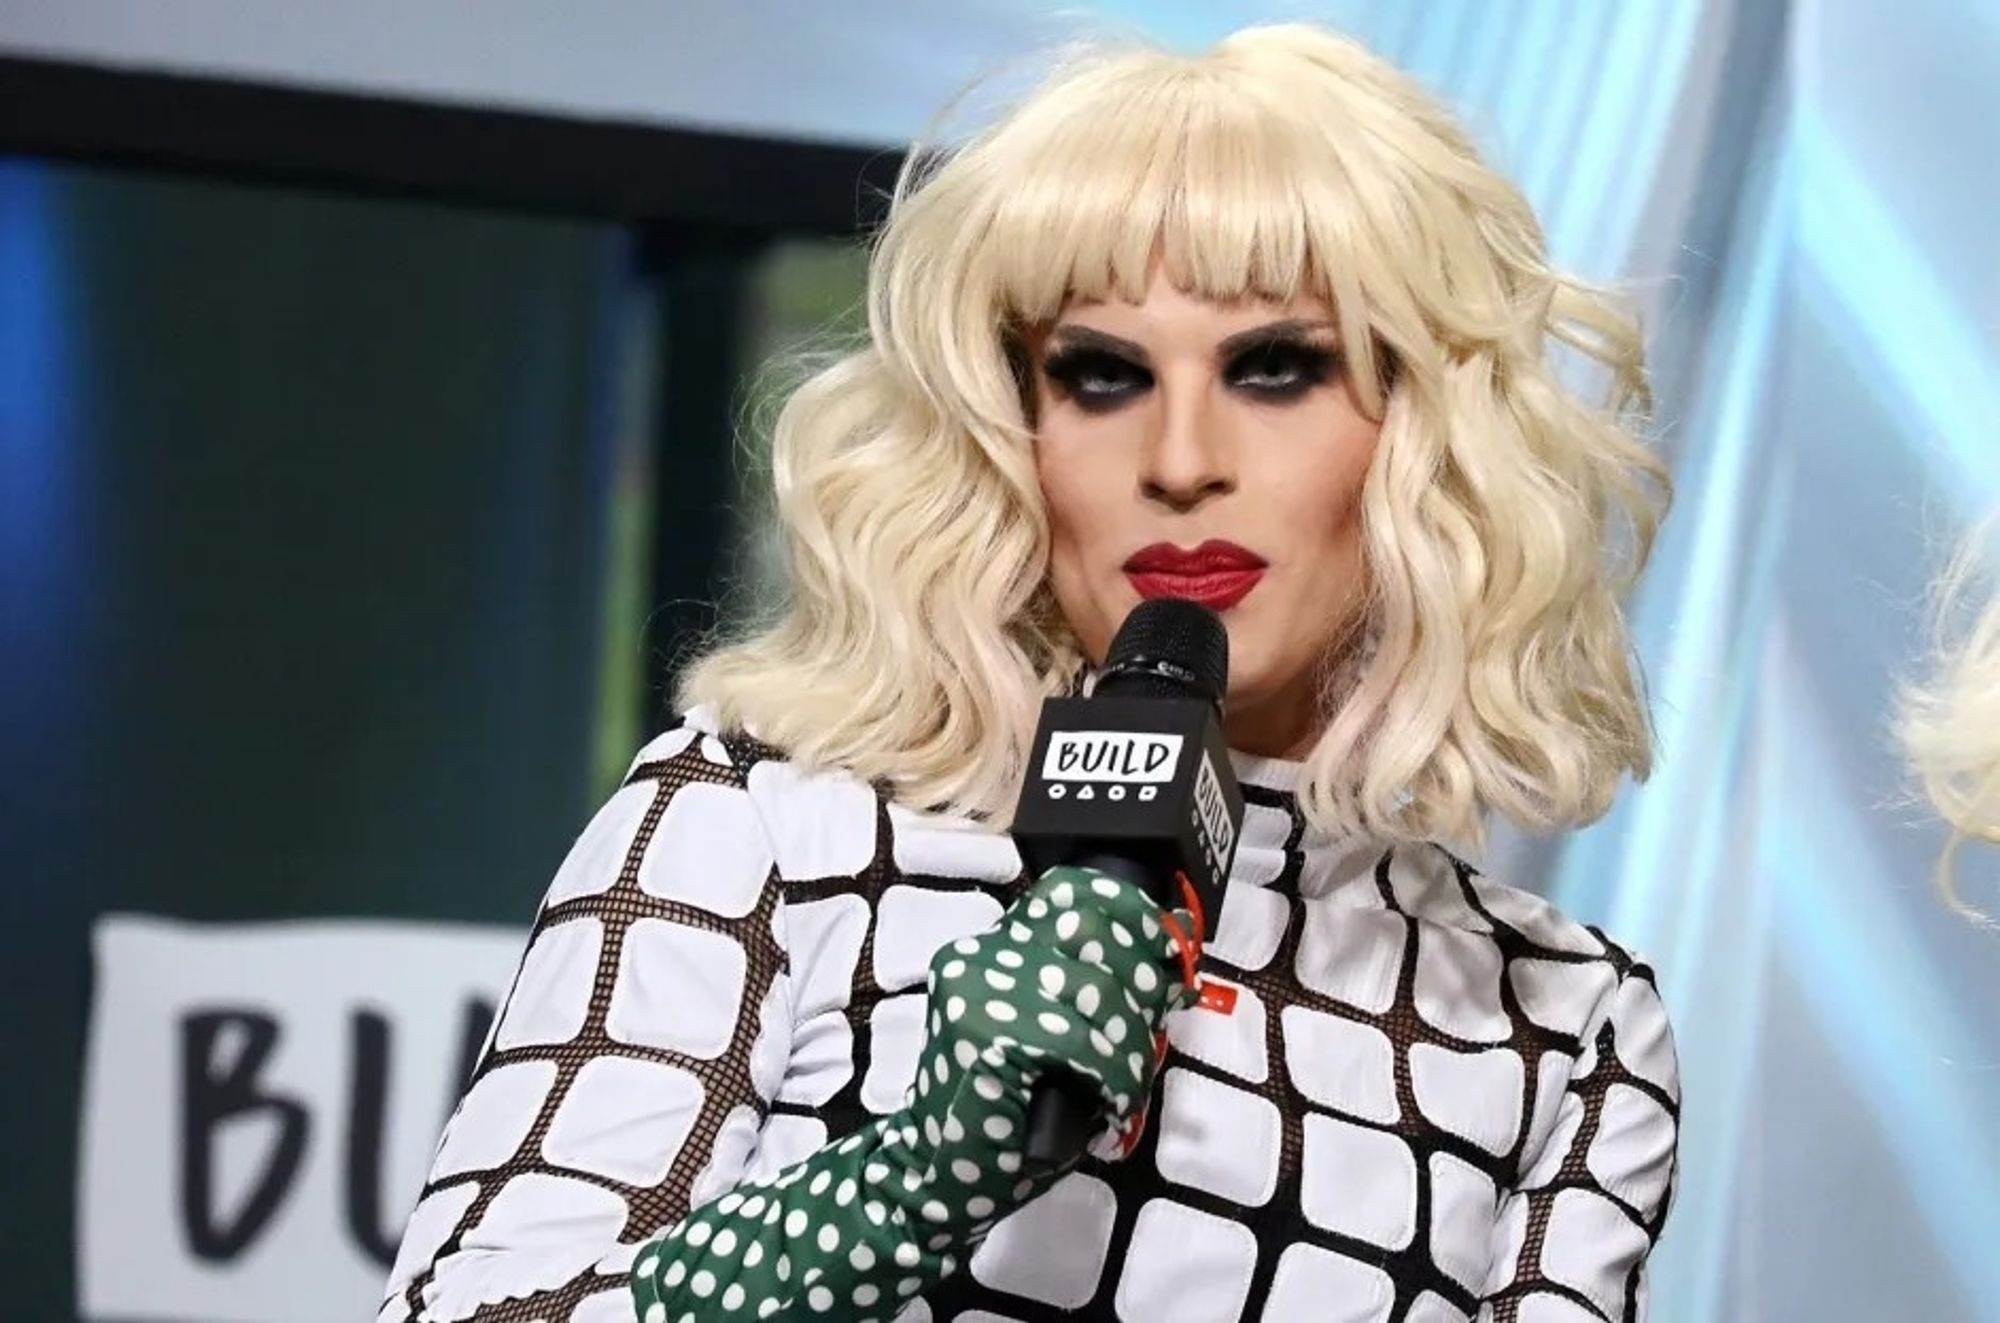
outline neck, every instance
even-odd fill
[[[1256,757],[1301,761],[1317,742],[1325,726],[1310,680],[1280,693],[1256,699],[1236,700],[1225,705],[1224,731],[1231,748]]]

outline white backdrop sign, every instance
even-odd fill
[[[499,927],[378,921],[199,924],[112,914],[98,923],[79,1179],[79,1314],[86,1319],[200,1320],[204,1323],[345,1323],[374,1316],[393,1251],[442,1127],[507,988],[525,933]]]

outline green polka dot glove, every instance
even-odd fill
[[[1089,1081],[1102,1101],[1104,1127],[1096,1149],[1127,1150],[1138,1133],[1170,1010],[1191,1004],[1192,952],[1185,913],[1167,914],[1139,889],[1091,869],[1061,866],[1042,875],[990,931],[946,945],[932,958],[928,988],[928,1038],[905,1106],[771,1177],[745,1183],[688,1216],[639,1255],[633,1281],[640,1323],[812,1316],[857,1320],[890,1319],[913,1297],[953,1272],[1000,1218],[1038,1195],[1075,1163],[1044,1167],[1023,1156],[1032,1086],[1051,1066],[1063,1065]]]

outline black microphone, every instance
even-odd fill
[[[1089,866],[1141,888],[1164,909],[1189,906],[1205,931],[1214,931],[1244,811],[1219,719],[1228,670],[1227,632],[1216,613],[1192,601],[1159,597],[1139,604],[1120,625],[1090,698],[1049,698],[1044,705],[1011,832],[1032,875],[1067,863]],[[1096,1129],[1102,1103],[1088,1081],[1066,1069],[1039,1079],[1030,1103],[1025,1151],[1035,1161],[1054,1165],[1081,1154]]]

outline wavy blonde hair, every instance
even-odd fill
[[[679,693],[812,764],[844,766],[913,802],[1008,821],[1043,696],[1074,689],[1088,665],[1047,586],[1050,535],[1018,369],[1021,338],[1072,300],[1139,299],[1156,260],[1179,287],[1215,301],[1318,294],[1335,308],[1364,405],[1384,422],[1364,492],[1367,645],[1325,684],[1325,728],[1300,777],[1301,805],[1320,829],[1477,843],[1490,809],[1538,830],[1593,819],[1607,808],[1622,772],[1647,773],[1652,739],[1619,605],[1667,503],[1667,473],[1637,435],[1650,401],[1636,323],[1606,296],[1551,268],[1533,211],[1427,92],[1354,42],[1317,28],[1293,25],[1243,29],[1200,57],[1132,47],[1082,50],[1000,121],[950,151],[912,152],[871,255],[867,343],[798,388],[776,420],[771,465],[793,583],[776,619],[695,664]],[[1603,380],[1606,399],[1591,406],[1564,385],[1553,357],[1565,353]]]
[[[1896,731],[1909,765],[1928,799],[1953,831],[1936,872],[1939,889],[1954,910],[1990,927],[1995,920],[1965,902],[1957,890],[1954,865],[1958,849],[1970,839],[2000,844],[2000,598],[1980,602],[1988,581],[1981,571],[1981,537],[1969,538],[1938,580],[1933,596],[1933,655],[1926,674],[1903,687],[1897,707]]]

